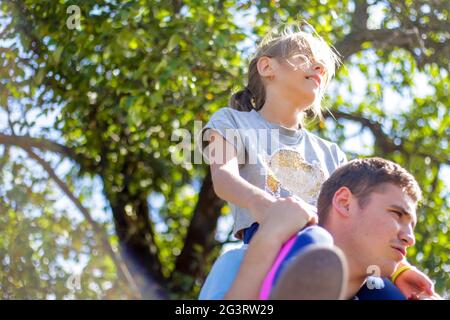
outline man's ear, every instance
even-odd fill
[[[257,62],[257,69],[260,75],[265,78],[274,78],[273,62],[270,57],[264,56],[263,56],[259,58]]]
[[[350,215],[350,206],[352,199],[353,198],[352,193],[349,188],[345,187],[340,187],[334,194],[332,201],[332,205],[336,212],[343,217],[349,217]]]

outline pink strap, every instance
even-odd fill
[[[259,300],[268,300],[272,287],[276,273],[281,263],[289,252],[295,242],[297,235],[295,235],[287,241],[282,247],[282,248],[269,272],[265,278],[260,293]]]

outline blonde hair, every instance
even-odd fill
[[[303,25],[311,29],[312,33],[305,32],[299,23],[286,25],[282,25],[271,30],[262,40],[257,49],[256,53],[251,60],[248,69],[248,84],[244,89],[232,95],[230,99],[230,106],[235,109],[242,111],[260,110],[264,105],[266,97],[266,92],[264,84],[257,68],[258,59],[264,56],[276,58],[288,58],[295,54],[300,54],[307,64],[311,64],[314,61],[320,61],[324,66],[325,71],[322,83],[318,97],[315,102],[311,105],[310,109],[313,115],[322,119],[322,108],[321,103],[326,89],[335,73],[336,68],[340,65],[339,55],[335,48],[327,44],[319,34],[306,21],[302,21]]]

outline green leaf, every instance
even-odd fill
[[[170,37],[167,47],[168,52],[170,52],[180,43],[181,37],[177,34],[175,34]]]

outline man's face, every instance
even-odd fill
[[[415,244],[415,239],[413,231],[417,221],[416,214],[416,206],[414,201],[399,187],[390,183],[382,185],[377,191],[372,192],[362,209],[356,202],[351,208],[357,213],[352,215],[352,233],[354,249],[352,258],[361,266],[375,270],[373,266],[381,272],[380,276],[390,276],[394,271],[398,263],[405,257],[407,248]]]

